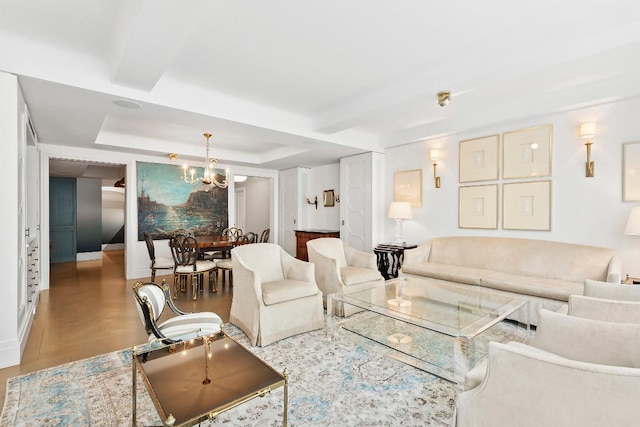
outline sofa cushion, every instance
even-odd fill
[[[373,270],[356,267],[351,267],[347,266],[340,269],[340,273],[342,281],[346,286],[350,286],[366,282],[381,280],[382,278],[378,270]]]
[[[568,301],[569,295],[582,293],[583,284],[579,282],[574,282],[565,280],[526,276],[507,273],[493,272],[481,278],[481,286],[506,291],[562,301]]]
[[[606,322],[570,316],[543,309],[539,313],[538,327],[532,342],[532,346],[572,360],[600,364],[636,368],[640,368],[640,325]]]
[[[262,297],[265,305],[271,305],[287,301],[314,295],[318,292],[318,288],[314,282],[309,282],[294,280],[285,279],[268,282],[262,282]]]
[[[480,278],[493,273],[492,271],[470,267],[457,265],[443,264],[432,262],[425,263],[405,264],[402,267],[402,273],[417,275],[444,280],[472,285],[480,285]]]
[[[583,294],[586,296],[607,299],[627,301],[640,301],[640,286],[634,285],[626,285],[614,283],[598,281],[586,279],[584,283],[584,290]]]
[[[640,324],[640,301],[623,301],[597,298],[578,295],[571,295],[569,298],[568,311],[568,315],[584,318],[609,322]]]

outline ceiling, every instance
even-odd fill
[[[118,151],[144,155],[178,154],[179,159],[202,158],[206,132],[212,132],[212,153],[221,163],[282,170],[292,167],[312,167],[336,162],[342,157],[479,129],[509,121],[574,110],[640,96],[640,2],[617,0],[514,2],[510,0],[489,0],[481,2],[446,2],[431,0],[272,1],[152,0],[20,0],[0,3],[0,70],[18,75],[40,143]],[[444,108],[437,104],[437,92],[449,89],[453,100]],[[113,104],[118,100],[134,101],[139,110]]]

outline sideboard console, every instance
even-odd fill
[[[340,231],[328,230],[324,230],[312,229],[310,230],[295,230],[296,240],[296,258],[304,261],[308,261],[308,256],[306,242],[310,240],[320,238],[329,237],[340,238]]]

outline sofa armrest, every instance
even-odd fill
[[[459,394],[456,401],[454,426],[465,427],[484,425],[503,426],[571,426],[592,427],[606,425],[635,425],[640,414],[640,408],[627,402],[640,398],[640,389],[637,385],[640,378],[640,370],[579,362],[536,351],[529,351],[523,347],[491,342],[489,346],[488,368],[486,377],[478,387]]]
[[[610,260],[608,268],[606,281],[608,282],[620,284],[621,283],[622,275],[622,264],[620,256],[616,252]]]
[[[431,240],[413,249],[405,250],[404,253],[404,264],[420,263],[428,261],[431,249]]]

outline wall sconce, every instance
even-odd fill
[[[311,205],[315,205],[316,211],[318,208],[318,199],[316,195],[314,199],[312,202],[310,198],[306,198],[306,202]]]
[[[592,146],[591,138],[595,136],[596,128],[596,124],[593,122],[585,122],[580,125],[580,136],[582,139],[586,139],[585,145],[586,147],[586,162],[585,177],[594,177],[594,163],[591,159],[591,144]]]
[[[430,158],[433,163],[433,171],[435,188],[440,188],[441,184],[441,181],[439,176],[437,176],[437,162],[439,159],[439,150],[437,149],[431,149],[430,152]]]
[[[438,100],[438,104],[442,107],[446,106],[450,101],[451,99],[451,95],[450,91],[442,91],[437,94]]]

